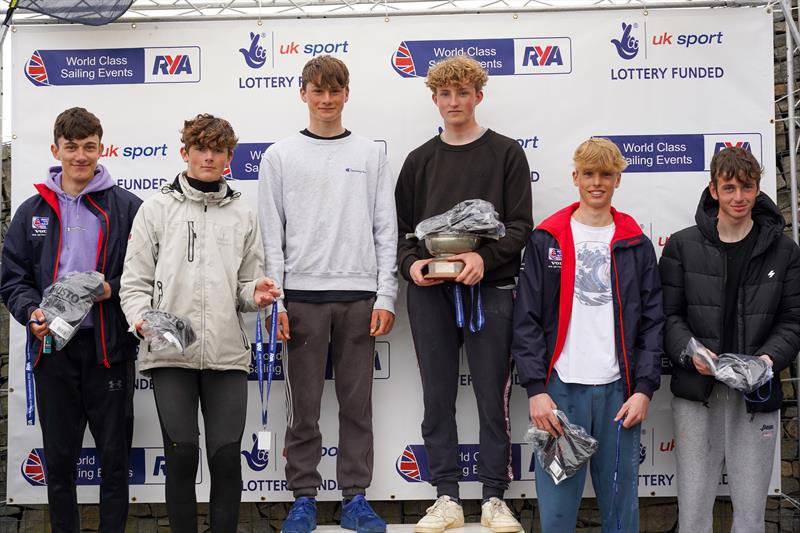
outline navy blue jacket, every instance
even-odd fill
[[[549,217],[536,228],[528,240],[521,269],[514,314],[514,334],[512,350],[522,386],[526,388],[529,397],[546,391],[546,385],[565,343],[572,309],[576,261],[570,219],[579,204],[575,203]],[[639,391],[650,397],[660,386],[660,365],[664,319],[660,280],[653,246],[633,218],[612,208],[615,230],[611,243],[611,276],[615,326],[616,351],[621,373],[626,381],[628,397]]]
[[[36,184],[37,194],[28,199],[17,209],[5,238],[2,254],[2,268],[0,274],[0,295],[14,318],[25,326],[33,311],[39,307],[44,289],[56,281],[61,250],[61,218],[57,194],[43,184]],[[83,198],[87,208],[98,217],[101,227],[97,253],[97,271],[103,273],[112,290],[111,298],[92,306],[96,348],[98,362],[108,366],[112,363],[136,358],[138,340],[130,333],[119,303],[119,284],[131,226],[141,201],[137,196],[115,185],[108,189],[87,194]],[[37,364],[41,353],[41,343],[34,338],[33,352]]]

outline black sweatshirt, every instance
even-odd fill
[[[423,242],[406,238],[406,233],[413,233],[417,224],[425,219],[445,212],[461,201],[472,199],[482,199],[492,203],[506,227],[506,236],[496,241],[487,239],[477,251],[484,260],[484,281],[494,286],[513,282],[513,278],[518,275],[522,250],[533,228],[530,171],[526,157],[518,142],[488,129],[480,138],[466,145],[448,145],[437,136],[411,152],[406,159],[399,176],[395,192],[398,221],[398,264],[401,275],[410,281],[409,270],[414,261],[431,257]]]

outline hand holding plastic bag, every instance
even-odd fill
[[[61,350],[76,333],[80,325],[89,313],[96,298],[104,295],[104,274],[94,271],[89,272],[71,272],[45,289],[39,308],[43,311],[57,350]]]
[[[499,239],[505,235],[505,225],[499,220],[499,216],[491,202],[479,199],[471,199],[459,203],[445,213],[431,217],[420,222],[415,229],[415,236],[420,240],[424,239],[426,235],[437,233],[468,233],[488,238]]]
[[[160,310],[149,310],[142,315],[144,321],[141,327],[141,333],[149,344],[152,351],[160,351],[173,348],[184,354],[186,348],[196,341],[196,336],[188,318]]]
[[[699,356],[714,373],[715,378],[732,388],[747,393],[752,393],[773,378],[773,372],[771,366],[759,357],[747,355],[728,353],[722,353],[715,361],[711,356],[707,348],[693,337],[689,341],[684,353],[690,357]]]
[[[525,440],[533,445],[537,460],[544,470],[549,473],[556,485],[575,474],[597,451],[599,447],[599,442],[588,434],[581,426],[571,424],[565,414],[559,410],[553,410],[554,413],[559,420],[563,431],[562,435],[554,438],[549,432],[539,429],[531,423],[525,435]]]

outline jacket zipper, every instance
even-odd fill
[[[201,288],[201,332],[202,338],[201,351],[200,370],[204,369],[205,343],[205,333],[206,329],[205,325],[206,311],[206,296],[205,292],[207,279],[205,270],[206,262],[204,259],[201,263],[201,277],[202,281]],[[208,238],[207,223],[206,217],[207,209],[207,199],[204,193],[203,203],[204,205],[201,231],[206,239]],[[193,231],[193,222],[192,224],[192,233]]]
[[[188,221],[187,224],[188,235],[187,258],[188,262],[193,262],[195,253],[195,244],[196,234],[194,230],[194,221]]]
[[[623,310],[619,286],[619,279],[614,252],[614,248],[612,246],[611,253],[611,259],[614,271],[615,284],[616,290],[616,295],[619,307],[619,319],[621,339],[621,343],[625,368],[625,372],[628,394],[629,398],[632,394],[631,379],[629,369],[625,339],[623,316]]]
[[[100,271],[105,277],[107,264],[108,237],[110,234],[110,221],[107,213],[89,195],[83,197],[96,208],[104,217],[106,224],[106,231],[104,232],[101,224],[101,231],[99,237],[100,243],[102,244],[103,258],[102,267]],[[103,363],[106,368],[110,368],[110,362],[108,358],[107,347],[107,343],[105,335],[104,309],[103,302],[98,303],[100,322],[101,339],[103,351]],[[98,250],[97,262],[99,266],[100,255]]]

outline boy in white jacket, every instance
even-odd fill
[[[163,436],[167,470],[165,493],[171,531],[178,533],[197,533],[195,481],[198,464],[198,402],[203,412],[208,463],[210,471],[210,520],[213,533],[237,530],[241,485],[240,445],[245,423],[248,375],[252,349],[243,328],[241,313],[272,303],[280,293],[271,280],[263,277],[263,258],[256,215],[222,177],[226,165],[231,161],[237,140],[231,125],[225,120],[204,113],[184,123],[181,154],[188,167],[158,193],[147,199],[135,218],[125,260],[120,293],[122,307],[131,328],[141,334],[144,313],[153,308],[188,317],[198,339],[183,352],[176,349],[153,351],[143,342],[139,352],[139,371],[150,373]]]

